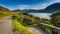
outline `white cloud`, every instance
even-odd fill
[[[55,3],[60,3],[60,0],[54,0],[51,2],[45,3],[36,5],[35,8],[40,9],[44,9],[50,5],[54,4]]]
[[[20,10],[25,9],[29,9],[29,6],[27,5],[18,5],[18,9],[22,9]]]
[[[44,9],[50,5],[53,4],[52,2],[50,3],[45,3],[34,6],[33,9]]]
[[[60,0],[54,0],[54,2],[60,2]]]
[[[45,4],[41,4],[40,9],[43,9],[47,7],[48,5],[47,4],[49,3],[43,3]]]
[[[25,5],[18,5],[18,9],[22,9],[20,10],[25,9],[44,9],[48,6],[54,3],[52,2],[48,3],[46,3],[34,5],[33,6]]]
[[[35,6],[36,9],[44,9],[49,6],[53,4],[58,2],[59,1],[56,1],[47,3],[40,4]]]
[[[47,3],[45,3],[41,5],[35,5],[31,6],[27,5],[18,5],[18,9],[22,9],[20,10],[27,9],[42,9],[46,7],[47,5]]]
[[[47,3],[42,4],[41,7],[41,8],[45,9],[44,8],[48,7],[48,6],[53,4],[56,3],[60,3],[60,0],[54,0],[54,1]]]
[[[51,2],[49,3],[45,3],[41,5],[41,8],[44,9],[50,5],[51,5],[55,2]]]

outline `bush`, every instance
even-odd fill
[[[60,27],[60,12],[54,12],[51,16],[51,23],[55,26]]]
[[[15,29],[19,31],[23,34],[30,34],[32,33],[28,32],[27,27],[25,27],[15,20],[13,20],[13,24],[12,22],[14,29]]]

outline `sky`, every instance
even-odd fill
[[[2,6],[8,8],[12,10],[21,9],[21,10],[24,9],[43,9],[50,5],[54,3],[60,3],[60,0],[0,0],[0,6]]]

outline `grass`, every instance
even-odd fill
[[[11,12],[6,12],[0,11],[0,19],[5,17],[8,16],[16,14],[17,13]]]
[[[7,12],[0,12],[0,18],[4,18],[3,17],[11,15],[11,13]]]
[[[13,20],[13,27],[17,30],[21,32],[23,34],[30,34],[32,33],[28,32],[27,27],[24,26],[20,24],[17,20]]]

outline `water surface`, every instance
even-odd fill
[[[43,18],[50,18],[51,13],[28,13],[38,17]]]

